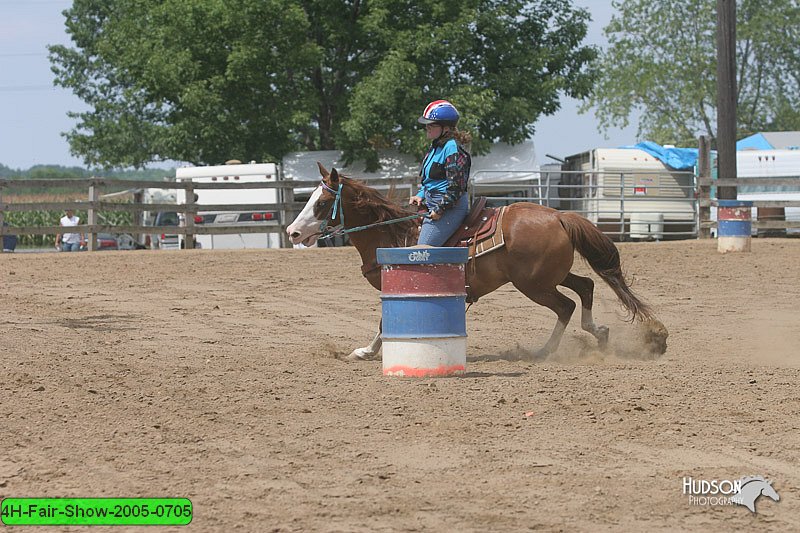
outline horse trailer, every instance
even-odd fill
[[[279,204],[279,188],[233,189],[195,189],[198,211],[194,218],[195,227],[256,226],[263,227],[266,231],[258,233],[204,234],[195,234],[196,248],[211,249],[281,248],[280,229],[280,214],[277,210],[255,209],[254,205]],[[260,182],[267,183],[276,182],[278,178],[278,166],[273,163],[260,163],[177,168],[176,173],[176,181],[190,180],[196,183],[251,183]],[[184,189],[178,189],[178,204],[186,204],[186,195]],[[203,205],[214,206],[226,205],[235,207],[222,210],[214,208],[203,211]],[[183,248],[184,235],[178,236],[179,247]],[[235,209],[236,205],[247,206],[242,209]],[[180,225],[186,224],[182,220]]]
[[[579,212],[612,237],[621,240],[628,238],[650,240],[690,238],[696,236],[697,219],[694,178],[693,171],[678,171],[669,167],[652,155],[640,149],[628,148],[595,149],[567,157],[562,167],[559,183],[560,208]]]

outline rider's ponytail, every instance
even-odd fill
[[[456,129],[452,129],[444,132],[437,140],[437,144],[444,145],[448,140],[453,139],[461,146],[468,151],[472,140],[472,136],[469,132]]]

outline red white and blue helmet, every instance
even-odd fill
[[[438,124],[448,126],[455,126],[460,118],[459,112],[449,101],[443,100],[437,100],[428,104],[418,122],[424,124]]]

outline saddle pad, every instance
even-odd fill
[[[470,239],[463,245],[467,246],[471,246],[470,255],[470,259],[476,258],[486,254],[504,246],[504,238],[502,226],[502,221],[506,206],[494,210],[493,216],[494,220],[488,221],[488,226],[491,230],[482,233],[479,228],[474,244]]]

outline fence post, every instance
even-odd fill
[[[4,213],[3,196],[4,184],[0,182],[0,241],[2,241],[2,237],[5,235],[4,222]]]
[[[702,223],[710,221],[710,186],[705,186],[697,184],[696,195],[698,207],[698,218],[697,225],[698,238],[703,239],[707,239],[711,237],[710,227],[703,228]],[[710,144],[707,136],[703,135],[698,138],[699,153],[698,158],[698,178],[711,178],[711,163]]]
[[[626,240],[625,227],[625,205],[624,201],[625,195],[625,174],[621,172],[620,177],[620,241],[622,242]]]
[[[94,227],[97,223],[97,212],[94,204],[98,201],[99,195],[98,186],[99,184],[97,179],[93,176],[89,189],[89,200],[88,217],[87,224],[91,227],[87,233],[87,247],[88,251],[92,252],[96,250],[96,235],[94,232]]]
[[[289,239],[286,229],[291,222],[290,218],[294,218],[294,211],[287,209],[287,203],[294,203],[294,189],[290,187],[281,187],[279,190],[280,201],[284,207],[280,212],[280,226],[281,230],[280,235],[281,248],[292,248],[292,244]],[[279,172],[279,177],[281,183],[285,183],[283,172]]]
[[[195,248],[195,239],[194,228],[195,224],[194,217],[195,196],[193,182],[189,181],[184,182],[186,187],[186,201],[185,206],[186,210],[184,214],[185,218],[185,225],[186,231],[184,245],[186,250]]]
[[[132,218],[134,226],[144,226],[144,213],[140,208],[132,212]],[[139,205],[143,204],[143,200],[144,194],[143,189],[139,188],[133,195],[133,203]],[[133,236],[136,244],[143,244],[143,233],[134,233]]]

